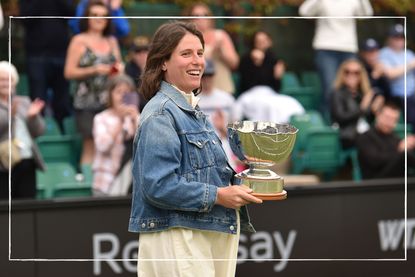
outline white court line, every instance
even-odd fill
[[[407,16],[303,16],[218,16],[133,16],[125,16],[121,18],[132,19],[192,19],[199,18],[222,19],[302,19],[315,19],[322,18],[345,19],[404,19],[405,44],[405,63],[406,65],[407,42]],[[341,258],[337,259],[315,259],[311,258],[297,259],[211,259],[202,259],[210,261],[258,261],[291,261],[295,262],[300,261],[382,261],[407,261],[407,254],[408,250],[407,243],[407,141],[405,138],[405,162],[404,217],[404,258],[388,259],[369,258],[365,259],[346,259]],[[9,170],[9,256],[9,261],[69,261],[137,261],[137,259],[44,259],[40,258],[34,259],[25,259],[11,258],[11,175]],[[59,19],[86,18],[90,18],[80,16],[76,17],[72,16],[9,16],[9,38],[8,42],[9,58],[11,64],[11,23],[12,19],[33,19],[35,18],[50,19],[61,18]],[[405,97],[404,104],[405,127],[404,125],[405,136],[407,133],[407,102],[406,97],[407,93],[406,86],[406,76],[407,70],[405,66],[405,71],[404,80],[405,84],[404,93]],[[182,260],[198,260],[196,259],[141,259],[144,261],[159,261]],[[102,18],[116,19],[121,17],[108,16],[104,17],[92,17],[92,18]],[[11,138],[11,124],[9,124],[9,138]],[[9,111],[11,110],[11,101],[9,101]],[[9,154],[9,166],[11,163],[11,158]],[[9,113],[9,123],[11,120],[11,114]],[[11,153],[11,144],[9,144],[9,150]],[[11,74],[9,74],[9,82],[11,79]],[[9,85],[9,90],[11,89],[11,85]]]

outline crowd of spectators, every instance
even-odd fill
[[[24,20],[25,33],[26,73],[28,77],[30,98],[12,99],[12,123],[16,125],[13,136],[29,143],[19,151],[31,164],[15,165],[12,170],[12,176],[19,175],[24,168],[31,172],[24,181],[36,185],[35,170],[44,168],[34,137],[41,134],[45,103],[52,92],[51,112],[64,133],[63,121],[65,117],[74,117],[78,131],[82,137],[82,153],[79,163],[92,165],[94,195],[121,195],[127,193],[131,182],[131,148],[134,132],[139,123],[139,116],[146,103],[146,99],[138,93],[141,73],[144,69],[151,39],[143,36],[136,37],[128,47],[128,56],[122,58],[119,42],[131,34],[128,20],[124,18],[109,19],[105,16],[123,16],[122,1],[81,0],[76,8],[70,1],[20,0],[20,15],[49,15],[97,17],[66,20],[58,19]],[[374,38],[365,38],[358,53],[355,19],[323,18],[318,20],[313,44],[316,69],[320,75],[322,97],[318,104],[318,108],[325,118],[328,126],[338,126],[342,149],[357,149],[364,178],[404,176],[396,165],[404,167],[402,156],[402,142],[390,134],[396,125],[406,99],[409,125],[415,130],[415,57],[412,51],[404,49],[404,30],[401,24],[393,25],[385,35],[387,42],[383,49]],[[287,65],[283,58],[274,52],[272,35],[263,30],[255,32],[246,53],[238,53],[228,33],[215,27],[214,19],[204,17],[214,15],[207,4],[197,3],[184,11],[204,35],[206,68],[202,80],[202,92],[199,96],[199,108],[208,115],[220,138],[231,165],[239,171],[244,166],[234,156],[227,141],[226,127],[229,122],[246,119],[289,123],[292,116],[306,113],[306,109],[296,98],[280,92]],[[328,5],[329,1],[305,0],[298,13],[305,16],[344,16],[373,14],[369,1],[337,1],[335,6]],[[387,145],[387,150],[397,152],[394,165],[383,164],[376,156],[383,154],[382,141]],[[2,115],[0,130],[1,143],[8,139],[8,126]],[[0,107],[8,112],[8,94],[2,91]],[[12,89],[16,87],[19,76],[12,65]],[[384,167],[394,167],[391,174],[373,174]],[[0,93],[6,82],[0,69]],[[238,74],[240,82],[236,85],[231,74]],[[73,100],[69,89],[70,81],[74,83]],[[2,181],[8,171],[0,167]],[[32,184],[29,195],[19,195],[23,197],[34,197]],[[408,151],[412,151],[412,137],[408,141]],[[376,146],[380,149],[368,149],[367,145]],[[14,106],[15,101],[26,108]],[[390,130],[384,131],[382,126],[389,126]],[[67,31],[68,22],[73,34]],[[7,196],[7,191],[2,191],[1,196]],[[405,71],[407,85],[405,94]],[[13,182],[19,182],[17,176]]]

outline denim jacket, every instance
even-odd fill
[[[160,89],[157,93],[148,103],[141,114],[140,125],[134,140],[133,161],[133,191],[131,215],[129,223],[129,232],[155,232],[177,227],[216,231],[235,234],[237,230],[237,220],[235,210],[226,208],[215,204],[218,187],[224,187],[230,184],[235,173],[228,164],[226,156],[219,139],[205,116],[198,108],[194,109],[186,100],[180,92],[166,82],[162,82]],[[240,208],[241,231],[255,231],[250,223],[246,207]]]

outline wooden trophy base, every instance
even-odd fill
[[[272,200],[285,200],[287,197],[287,193],[284,189],[281,193],[270,194],[256,193],[252,193],[252,195],[265,201]]]

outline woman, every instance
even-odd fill
[[[205,42],[205,58],[208,60],[213,60],[216,70],[216,74],[214,78],[214,87],[234,94],[235,90],[232,77],[232,70],[237,69],[239,62],[239,58],[232,41],[229,35],[223,30],[215,28],[213,19],[205,18],[200,18],[192,20],[203,34]],[[212,16],[212,12],[206,4],[202,3],[195,3],[189,10],[187,15],[194,16]]]
[[[131,181],[131,153],[125,149],[129,142],[131,142],[136,130],[138,121],[138,103],[128,102],[129,96],[136,96],[135,99],[138,100],[138,96],[134,89],[134,84],[131,78],[125,75],[118,75],[110,79],[108,86],[109,95],[108,108],[94,117],[93,130],[93,134],[96,152],[93,163],[93,170],[94,174],[93,185],[93,194],[98,196],[103,195],[123,195],[127,194]]]
[[[366,72],[361,62],[355,59],[348,59],[340,65],[334,84],[334,90],[331,94],[331,112],[332,120],[339,125],[340,131],[340,137],[343,148],[348,148],[354,146],[357,135],[366,131],[369,127],[368,122],[372,122],[374,115],[384,102],[383,96],[379,95],[375,95],[372,89]]]
[[[141,91],[149,101],[141,114],[139,127],[134,141],[133,164],[133,175],[134,181],[132,207],[129,230],[140,233],[138,271],[138,276],[234,276],[237,261],[216,262],[211,259],[236,259],[240,227],[246,231],[253,231],[252,226],[249,222],[245,205],[249,203],[261,203],[261,200],[251,195],[252,191],[248,188],[230,185],[234,173],[228,165],[225,154],[212,126],[197,106],[194,92],[200,90],[200,84],[205,65],[203,36],[192,23],[174,22],[162,25],[155,34],[150,49],[141,85]],[[141,259],[174,259],[160,265],[155,261],[144,261]],[[205,259],[198,262],[191,259]]]
[[[83,148],[81,158],[81,164],[91,164],[94,154],[94,146],[92,136],[92,124],[94,116],[105,108],[108,96],[105,86],[109,75],[122,71],[121,56],[117,41],[111,34],[111,26],[108,18],[90,18],[81,20],[81,33],[73,37],[68,48],[67,56],[64,73],[66,78],[77,81],[77,88],[74,97],[74,104],[77,127],[83,138]],[[85,16],[96,16],[103,17],[108,16],[109,12],[107,6],[100,1],[91,0],[86,10]]]
[[[0,138],[2,163],[0,163],[0,199],[7,199],[9,196],[8,189],[9,179],[8,159],[2,159],[9,156],[9,125],[11,122],[11,134],[12,142],[17,148],[12,147],[12,157],[19,157],[12,166],[11,171],[11,195],[13,199],[18,198],[35,198],[36,194],[36,169],[44,170],[44,163],[35,142],[34,138],[42,134],[45,129],[45,124],[40,114],[44,106],[44,101],[36,98],[32,103],[28,97],[14,95],[19,76],[15,67],[7,61],[0,61]],[[11,108],[11,121],[9,121],[9,105]],[[11,85],[9,81],[9,74],[11,77]]]
[[[241,83],[240,84],[241,93],[257,85],[263,85],[271,87],[271,88],[279,93],[281,85],[281,79],[285,71],[285,67],[284,62],[275,56],[272,50],[272,40],[270,35],[264,31],[258,31],[254,33],[252,40],[252,45],[250,51],[242,57],[239,69]]]

